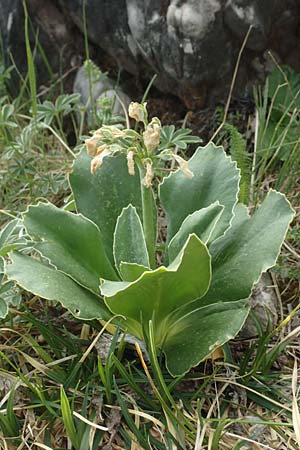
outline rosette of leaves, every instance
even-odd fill
[[[27,290],[46,299],[59,301],[78,318],[108,320],[114,316],[123,330],[149,343],[149,333],[152,329],[152,340],[158,352],[164,352],[168,371],[174,375],[183,374],[237,334],[243,325],[249,311],[248,301],[253,285],[267,269],[274,265],[289,224],[293,217],[293,211],[285,196],[272,190],[268,194],[259,208],[250,216],[246,207],[238,202],[240,175],[235,163],[227,156],[222,148],[210,144],[205,147],[199,147],[188,163],[194,175],[192,179],[187,179],[180,170],[170,173],[159,186],[156,203],[160,203],[166,213],[168,225],[163,266],[154,267],[149,261],[149,245],[146,241],[144,232],[147,216],[143,210],[143,189],[152,189],[144,187],[137,172],[133,177],[128,174],[125,155],[104,158],[102,165],[94,175],[90,174],[90,157],[83,150],[75,162],[70,181],[78,213],[67,212],[46,202],[30,207],[23,217],[24,227],[34,243],[32,257],[16,251],[11,254],[11,262],[6,267],[7,276]],[[150,227],[154,237],[157,232],[157,221],[153,203]]]

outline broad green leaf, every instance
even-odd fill
[[[163,266],[153,271],[146,271],[135,282],[117,282],[105,281],[101,286],[101,291],[109,308],[116,314],[119,314],[136,322],[136,332],[141,335],[141,319],[146,322],[154,318],[157,325],[162,324],[162,330],[156,329],[156,337],[157,341],[163,338],[165,320],[167,315],[174,312],[178,308],[203,296],[207,290],[210,282],[211,271],[210,264],[210,256],[206,247],[199,239],[196,235],[191,235],[181,253],[168,268]],[[196,266],[197,270],[193,270]]]
[[[125,156],[121,154],[113,157],[105,157],[102,165],[93,176],[90,172],[91,157],[87,155],[86,151],[84,148],[74,163],[73,171],[70,175],[69,178],[78,211],[98,225],[103,237],[106,253],[113,264],[113,236],[118,216],[121,214],[123,208],[131,204],[136,207],[140,218],[142,209],[141,202],[141,190],[140,181],[138,173],[134,176],[129,175]]]
[[[228,227],[232,218],[232,210],[237,201],[238,188],[240,175],[235,163],[225,153],[222,147],[216,147],[212,142],[205,147],[199,147],[193,156],[189,161],[189,167],[195,176],[190,180],[179,170],[172,173],[164,179],[159,189],[161,201],[167,216],[168,222],[168,243],[176,233],[187,216],[201,209],[209,206],[217,201],[225,207],[221,217],[212,233],[211,240],[223,234]]]
[[[32,238],[40,241],[35,244],[34,248],[50,261],[55,267],[66,274],[85,287],[99,294],[99,282],[100,278],[116,280],[117,277],[104,249],[103,239],[97,226],[88,219],[82,216],[60,209],[49,203],[39,203],[38,205],[29,207],[28,211],[24,215],[24,224],[28,233]]]
[[[14,251],[11,255],[12,264],[6,264],[6,273],[9,279],[14,280],[22,287],[28,291],[47,300],[58,301],[76,317],[82,319],[96,319],[109,320],[112,316],[101,298],[95,295],[88,290],[83,288],[70,278],[63,273],[51,267],[45,265],[29,256]]]
[[[125,208],[123,208],[121,215],[118,217],[114,237],[113,251],[114,255],[115,265],[119,270],[121,262],[134,263],[150,268],[148,254],[144,235],[141,221],[133,205],[129,205]]]
[[[187,240],[190,234],[196,234],[203,243],[207,244],[214,229],[224,209],[224,207],[217,202],[206,208],[196,211],[186,217],[182,224],[180,228],[173,238],[172,238],[168,247],[168,253],[170,261],[174,259],[182,248]]]
[[[210,304],[218,301],[227,302],[249,297],[253,286],[259,279],[262,273],[267,270],[275,264],[283,241],[289,225],[295,213],[283,194],[271,190],[260,207],[256,211],[252,217],[248,216],[246,208],[241,205],[235,210],[235,216],[230,229],[226,232],[224,236],[213,243],[210,247],[212,258],[212,282],[206,295],[199,301],[199,305]]]
[[[123,281],[134,281],[138,279],[145,271],[149,271],[149,267],[143,266],[138,264],[121,262],[119,270],[121,277]]]
[[[246,300],[242,300],[238,302],[222,303],[213,304],[193,311],[188,314],[181,317],[171,326],[162,349],[166,356],[167,362],[167,367],[170,373],[175,376],[183,374],[206,358],[216,349],[231,339],[239,332],[245,321],[249,311]]]

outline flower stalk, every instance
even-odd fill
[[[153,190],[151,186],[147,187],[144,183],[144,179],[146,175],[146,169],[142,164],[138,164],[139,169],[141,186],[142,206],[143,224],[143,228],[149,259],[151,269],[154,269],[156,265],[156,260],[155,256],[156,248],[156,232],[157,234],[156,206],[154,200]]]

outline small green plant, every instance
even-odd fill
[[[124,116],[122,116],[118,114],[114,114],[114,106],[116,101],[117,101],[116,97],[104,97],[97,100],[96,118],[97,122],[98,123],[102,125],[115,125],[124,123],[125,119]]]
[[[230,153],[232,160],[236,162],[237,166],[240,170],[241,179],[240,182],[239,197],[238,199],[240,203],[249,204],[249,199],[251,178],[252,160],[251,156],[247,149],[247,144],[246,140],[236,127],[232,123],[226,122],[223,127],[222,134],[222,140],[224,137],[229,138],[230,149]]]
[[[240,172],[222,148],[211,143],[204,147],[199,147],[188,162],[172,151],[172,137],[177,136],[173,129],[163,130],[158,118],[153,118],[149,123],[145,104],[131,103],[128,114],[141,125],[141,132],[110,126],[100,127],[86,142],[87,152],[83,149],[76,159],[69,179],[77,210],[75,214],[46,203],[30,206],[23,216],[23,224],[27,234],[31,237],[31,256],[20,251],[13,251],[5,270],[8,277],[27,290],[45,299],[58,301],[78,318],[85,320],[96,319],[104,321],[111,320],[125,332],[145,341],[150,356],[154,361],[157,354],[165,354],[167,368],[172,375],[184,374],[237,334],[243,325],[249,311],[248,301],[253,285],[264,271],[275,264],[280,248],[293,214],[290,204],[282,194],[270,190],[261,206],[250,217],[246,207],[238,202]],[[157,265],[157,207],[162,207],[166,214],[168,225],[162,265]],[[165,160],[178,163],[179,170],[170,172],[161,182],[154,177],[166,170]],[[180,133],[181,148],[185,138],[190,141],[189,133]],[[153,189],[158,180],[158,190]]]
[[[299,136],[300,126],[300,75],[287,66],[281,67],[277,66],[268,78],[263,90],[259,88],[255,89],[254,94],[257,112],[257,134],[253,166],[253,183],[259,187],[266,174],[276,169],[278,172],[274,185],[276,189],[286,192],[294,185],[299,172],[300,164],[300,140]]]
[[[45,124],[50,125],[55,119],[57,122],[57,126],[63,136],[63,124],[62,120],[64,115],[66,115],[71,112],[75,105],[79,102],[80,98],[80,94],[60,94],[54,103],[46,99],[42,104],[37,105],[37,119],[44,122]]]

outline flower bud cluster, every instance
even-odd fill
[[[130,118],[134,119],[138,123],[142,123],[143,128],[140,134],[132,129],[122,129],[114,125],[105,125],[95,131],[91,137],[85,140],[87,152],[93,158],[91,162],[91,173],[93,174],[102,166],[104,158],[112,156],[117,153],[125,153],[127,160],[128,173],[133,176],[135,175],[135,165],[137,164],[144,173],[143,184],[150,189],[155,175],[155,165],[158,160],[174,159],[178,165],[180,170],[189,178],[193,178],[193,174],[188,167],[188,162],[170,150],[161,148],[161,122],[156,116],[148,123],[148,115],[146,107],[146,103],[141,104],[136,102],[131,102],[128,113]]]

